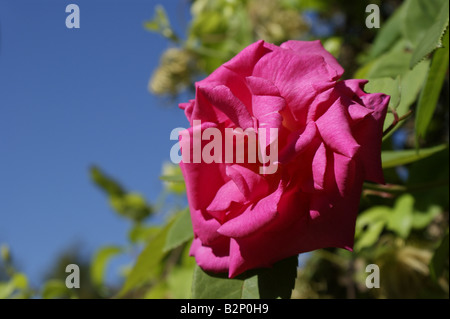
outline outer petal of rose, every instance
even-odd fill
[[[291,133],[291,135],[288,139],[287,144],[281,151],[280,156],[280,162],[285,163],[290,161],[294,157],[298,155],[304,151],[311,143],[316,136],[317,132],[316,124],[313,122],[309,122],[302,133],[299,132]]]
[[[353,157],[360,147],[360,146],[354,138],[350,127],[347,113],[339,98],[316,122],[317,127],[326,145],[334,151],[348,157]]]
[[[314,188],[318,190],[322,190],[324,188],[325,178],[325,173],[327,165],[327,157],[325,145],[321,143],[314,156],[312,163],[312,170],[314,182]]]
[[[280,96],[280,94],[279,90],[274,84],[274,83],[264,78],[252,76],[249,76],[245,78],[247,85],[254,96],[255,95],[265,95]]]
[[[190,209],[191,218],[192,222],[193,229],[195,236],[201,240],[204,245],[210,245],[218,239],[220,235],[217,231],[221,225],[215,218],[205,211],[200,210]]]
[[[362,181],[359,180],[349,194],[338,202],[324,214],[313,218],[307,213],[297,212],[300,206],[288,204],[284,206],[281,199],[279,206],[283,206],[280,210],[296,210],[288,215],[292,216],[297,215],[298,219],[292,219],[290,223],[283,222],[284,227],[276,231],[272,229],[270,233],[266,232],[257,232],[250,236],[232,239],[230,245],[230,260],[229,277],[233,278],[246,270],[259,267],[267,267],[280,260],[301,253],[328,247],[336,247],[351,250],[353,246],[354,236],[354,227],[359,203]]]
[[[186,117],[191,124],[192,124],[191,121],[192,113],[195,105],[195,101],[196,100],[192,99],[188,102],[184,103],[180,103],[179,105],[180,109],[184,110]]]
[[[198,88],[213,106],[217,108],[222,112],[238,127],[245,129],[249,127],[253,127],[253,122],[252,118],[243,102],[238,99],[232,92],[229,88],[223,85],[215,85],[213,86],[199,86]]]
[[[363,101],[367,107],[373,110],[373,113],[360,122],[354,129],[354,135],[362,147],[358,154],[361,162],[364,167],[364,171],[366,179],[377,183],[384,183],[384,179],[381,162],[381,147],[383,131],[383,126],[390,97],[383,94],[369,94],[362,97]]]
[[[355,176],[355,164],[352,158],[347,157],[337,153],[334,153],[334,171],[336,184],[340,194],[343,197],[348,193],[350,189],[354,187]]]
[[[318,55],[322,56],[327,64],[330,74],[333,80],[336,80],[340,78],[344,72],[344,70],[339,64],[335,58],[327,51],[323,47],[320,40],[312,41],[302,41],[290,40],[284,43],[279,47],[293,50],[296,54],[301,55]]]
[[[358,123],[369,115],[373,113],[373,111],[369,109],[364,107],[361,105],[357,103],[353,103],[348,106],[348,111],[350,116],[352,120],[352,125]]]
[[[222,272],[226,272],[229,267],[229,239],[224,238],[219,240],[214,244],[214,248],[207,246],[203,246],[202,242],[199,238],[195,238],[191,246],[190,251],[190,256],[195,256],[196,261],[199,266],[206,271],[209,271],[217,273]]]
[[[187,188],[187,196],[191,209],[204,209],[208,206],[215,196],[216,193],[225,182],[224,175],[225,177],[225,164],[213,162],[209,164],[203,162],[197,163],[193,163],[193,127],[185,130],[190,136],[190,144],[191,148],[188,150],[191,154],[190,159],[191,163],[180,162],[180,167],[182,171]],[[201,132],[207,128],[211,127],[215,127],[215,124],[207,122],[201,124]],[[183,148],[183,144],[181,144],[182,155],[185,151]],[[203,187],[208,184],[207,188]]]
[[[257,199],[266,194],[269,190],[269,185],[263,176],[262,176],[243,166],[237,164],[226,166],[226,173],[232,180],[236,184],[237,188],[241,193],[247,200],[253,200]]]
[[[348,97],[353,100],[357,100],[360,97],[367,94],[363,89],[366,83],[367,85],[368,81],[369,80],[359,79],[350,79],[346,80],[340,81],[336,83],[336,89],[339,90],[340,94],[346,95]]]
[[[247,200],[246,199],[242,192],[233,180],[230,180],[221,187],[217,192],[214,198],[206,210],[209,212],[223,211],[229,209],[232,202],[243,203]]]
[[[255,95],[252,99],[253,114],[260,122],[263,121],[263,118],[267,118],[270,114],[274,113],[279,112],[285,107],[285,101],[282,97],[269,95],[266,96],[262,95]]]
[[[275,192],[260,200],[254,205],[249,206],[243,213],[225,222],[217,231],[221,234],[228,237],[242,237],[251,235],[258,230],[262,232],[262,228],[273,220],[277,215],[277,206],[280,198],[283,192],[283,187],[280,182],[279,188]]]
[[[266,46],[264,41],[260,40],[250,45],[243,50],[237,55],[223,65],[224,67],[229,69],[242,76],[246,77],[252,75],[254,67],[259,60],[266,54],[272,51]]]

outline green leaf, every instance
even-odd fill
[[[446,144],[433,147],[421,149],[418,153],[416,150],[389,151],[383,151],[381,155],[382,155],[382,161],[383,169],[390,168],[411,163],[427,157],[432,155],[447,148]]]
[[[91,274],[91,278],[93,283],[98,286],[101,286],[103,283],[104,274],[107,267],[107,265],[111,258],[118,254],[122,252],[122,248],[117,246],[106,246],[98,250],[95,255],[92,262],[90,270]]]
[[[22,273],[14,273],[12,277],[9,281],[10,282],[0,282],[0,299],[4,299],[13,297],[14,298],[18,297],[17,296],[17,291],[23,291],[28,289],[28,278]]]
[[[418,142],[419,137],[425,137],[427,129],[435,110],[443,84],[448,69],[449,57],[449,33],[448,30],[445,34],[443,42],[444,48],[438,49],[434,53],[425,86],[420,95],[417,108],[415,127],[416,131],[416,145]]]
[[[186,299],[191,297],[191,292],[192,282],[193,276],[194,266],[188,268],[184,267],[178,267],[173,269],[167,279],[168,281],[168,285],[171,297],[175,299]]]
[[[112,196],[121,196],[125,194],[125,192],[119,183],[112,178],[108,176],[97,167],[96,166],[92,166],[90,170],[92,179],[97,185],[98,186],[109,195]]]
[[[403,17],[402,32],[405,38],[409,41],[411,46],[415,47],[429,28],[434,24],[440,12],[439,10],[442,8],[442,4],[449,0],[406,0],[406,11]]]
[[[391,212],[391,208],[387,206],[374,206],[364,211],[358,215],[356,222],[355,229],[355,238],[359,238],[367,227],[371,227],[369,225],[379,221],[387,221],[388,217]]]
[[[43,299],[67,298],[71,296],[70,290],[67,288],[64,281],[56,279],[51,279],[45,283],[44,287],[43,287],[41,295]]]
[[[193,276],[194,269],[196,265],[195,259],[189,255],[190,249],[190,245],[186,245],[183,251],[180,262],[172,269],[171,274],[167,276],[168,290],[171,298],[180,299],[184,299],[191,298],[191,292]]]
[[[172,226],[169,230],[167,236],[166,242],[164,247],[164,251],[167,252],[179,246],[184,243],[193,238],[194,235],[192,225],[189,209],[186,209],[179,213],[174,222]]]
[[[429,67],[429,61],[423,61],[415,66],[413,69],[400,76],[400,81],[399,86],[401,99],[395,109],[399,117],[403,116],[410,110],[410,106],[415,102],[420,91],[426,79],[427,74]],[[394,120],[394,116],[392,113],[388,112],[386,116],[383,129],[385,130],[392,124]],[[401,121],[382,139],[386,139],[405,122]]]
[[[134,221],[139,222],[143,220],[149,216],[153,212],[153,208],[150,206],[142,195],[138,193],[128,193],[121,196],[110,196],[110,204],[114,210],[124,217],[128,218]]]
[[[391,96],[389,106],[395,109],[399,105],[400,101],[400,81],[398,76],[395,80],[389,77],[383,77],[381,78],[372,78],[374,79],[369,78],[369,82],[365,86],[364,88],[367,93],[383,93]]]
[[[164,163],[162,171],[162,176],[159,178],[164,181],[164,184],[167,190],[173,193],[178,194],[184,194],[186,191],[184,179],[180,166],[169,163]]]
[[[122,296],[124,295],[133,289],[137,288],[157,277],[160,271],[160,263],[167,253],[163,250],[166,241],[167,235],[174,221],[170,221],[165,227],[161,229],[159,233],[151,240],[148,243],[138,257],[134,266],[129,274],[123,287],[117,296]]]
[[[424,58],[431,53],[437,48],[442,47],[442,41],[445,31],[448,27],[449,19],[449,1],[444,1],[438,17],[433,25],[424,33],[414,51],[411,59],[410,66],[411,68]]]
[[[414,197],[409,194],[405,194],[398,198],[397,200],[391,214],[390,213],[387,225],[387,229],[388,229],[394,232],[399,236],[404,239],[408,237],[412,227],[414,204]]]
[[[355,251],[359,251],[363,249],[364,248],[369,247],[375,244],[378,240],[383,230],[386,223],[386,221],[382,220],[380,220],[370,225],[366,231],[364,231],[354,246]]]
[[[354,246],[355,251],[359,251],[366,247],[370,247],[377,242],[391,213],[391,208],[386,206],[375,206],[360,214],[357,218],[356,222],[355,231],[355,236],[357,240]]]
[[[367,75],[367,78],[375,78],[390,77],[394,78],[398,75],[403,74],[409,70],[409,62],[411,53],[404,51],[404,44],[401,40],[392,50],[382,55],[376,59]]]
[[[295,282],[297,271],[298,257],[294,256],[278,262],[271,268],[257,269],[245,273],[232,279],[227,278],[225,274],[211,274],[207,273],[197,266],[195,266],[192,289],[192,295],[194,299],[258,299],[281,298],[285,299],[290,298]]]
[[[437,249],[436,249],[432,258],[429,266],[430,270],[430,274],[433,280],[437,280],[442,274],[445,268],[445,265],[448,264],[449,256],[449,232],[447,228],[447,232]]]
[[[404,2],[392,15],[383,25],[379,32],[378,32],[370,51],[369,58],[373,59],[377,57],[391,48],[397,39],[399,39],[401,35],[401,26],[403,22],[403,17],[407,8],[406,7],[406,2]]]
[[[14,282],[11,280],[7,282],[0,282],[0,299],[5,299],[10,297],[14,292],[16,288]]]
[[[23,290],[28,288],[28,279],[25,274],[21,273],[15,273],[12,278],[14,285],[17,289]]]
[[[142,242],[146,242],[157,234],[160,230],[160,228],[153,226],[146,226],[141,223],[136,223],[130,230],[128,234],[129,240],[133,243]]]
[[[432,205],[428,207],[428,208],[425,212],[419,211],[414,211],[414,212],[412,216],[412,227],[415,229],[422,229],[428,226],[436,216],[440,214],[442,211],[441,207],[436,205]]]
[[[164,35],[164,31],[171,30],[170,23],[166,13],[164,7],[160,5],[156,5],[154,16],[152,20],[146,21],[144,23],[144,28],[150,31],[154,32],[158,32]]]
[[[169,182],[184,183],[184,180],[182,176],[172,175],[162,175],[164,176],[160,176],[160,178],[161,180]]]

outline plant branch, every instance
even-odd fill
[[[402,116],[400,118],[399,116],[395,109],[394,109],[390,107],[391,108],[389,108],[394,117],[394,121],[392,123],[383,133],[383,137],[384,137],[392,131],[398,123],[404,120],[412,114],[412,110],[410,110]]]

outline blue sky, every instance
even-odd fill
[[[162,188],[159,178],[162,163],[169,160],[169,154],[173,141],[168,140],[172,128],[186,126],[187,122],[182,111],[151,95],[147,90],[148,79],[158,63],[160,55],[170,44],[160,36],[143,30],[142,23],[152,17],[157,1],[147,0],[80,0],[76,1],[48,0],[0,0],[0,243],[8,243],[20,268],[35,282],[45,273],[58,254],[73,243],[78,242],[90,253],[102,245],[125,243],[129,223],[112,212],[103,193],[94,186],[89,178],[88,169],[91,164],[96,164],[120,181],[127,189],[141,192],[150,200],[155,200]],[[189,18],[186,12],[187,0],[164,1],[164,5],[176,29],[183,30]],[[80,29],[66,29],[66,5],[76,3],[80,8]]]

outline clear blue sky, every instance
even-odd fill
[[[157,0],[80,0],[76,1],[50,0],[0,0],[0,242],[9,245],[21,269],[36,282],[52,263],[57,254],[75,242],[81,242],[90,253],[103,244],[124,244],[129,223],[114,214],[109,207],[104,194],[93,185],[87,171],[91,164],[96,164],[123,183],[126,188],[141,192],[150,200],[154,200],[163,187],[158,179],[163,161],[169,160],[169,152],[173,142],[168,139],[173,128],[187,125],[183,112],[174,105],[170,108],[147,91],[148,80],[158,63],[160,55],[170,45],[162,36],[145,31],[141,23],[152,17]],[[189,19],[186,0],[162,1],[175,27],[182,31]],[[79,4],[81,14],[81,29],[67,29],[65,7],[71,3]]]

